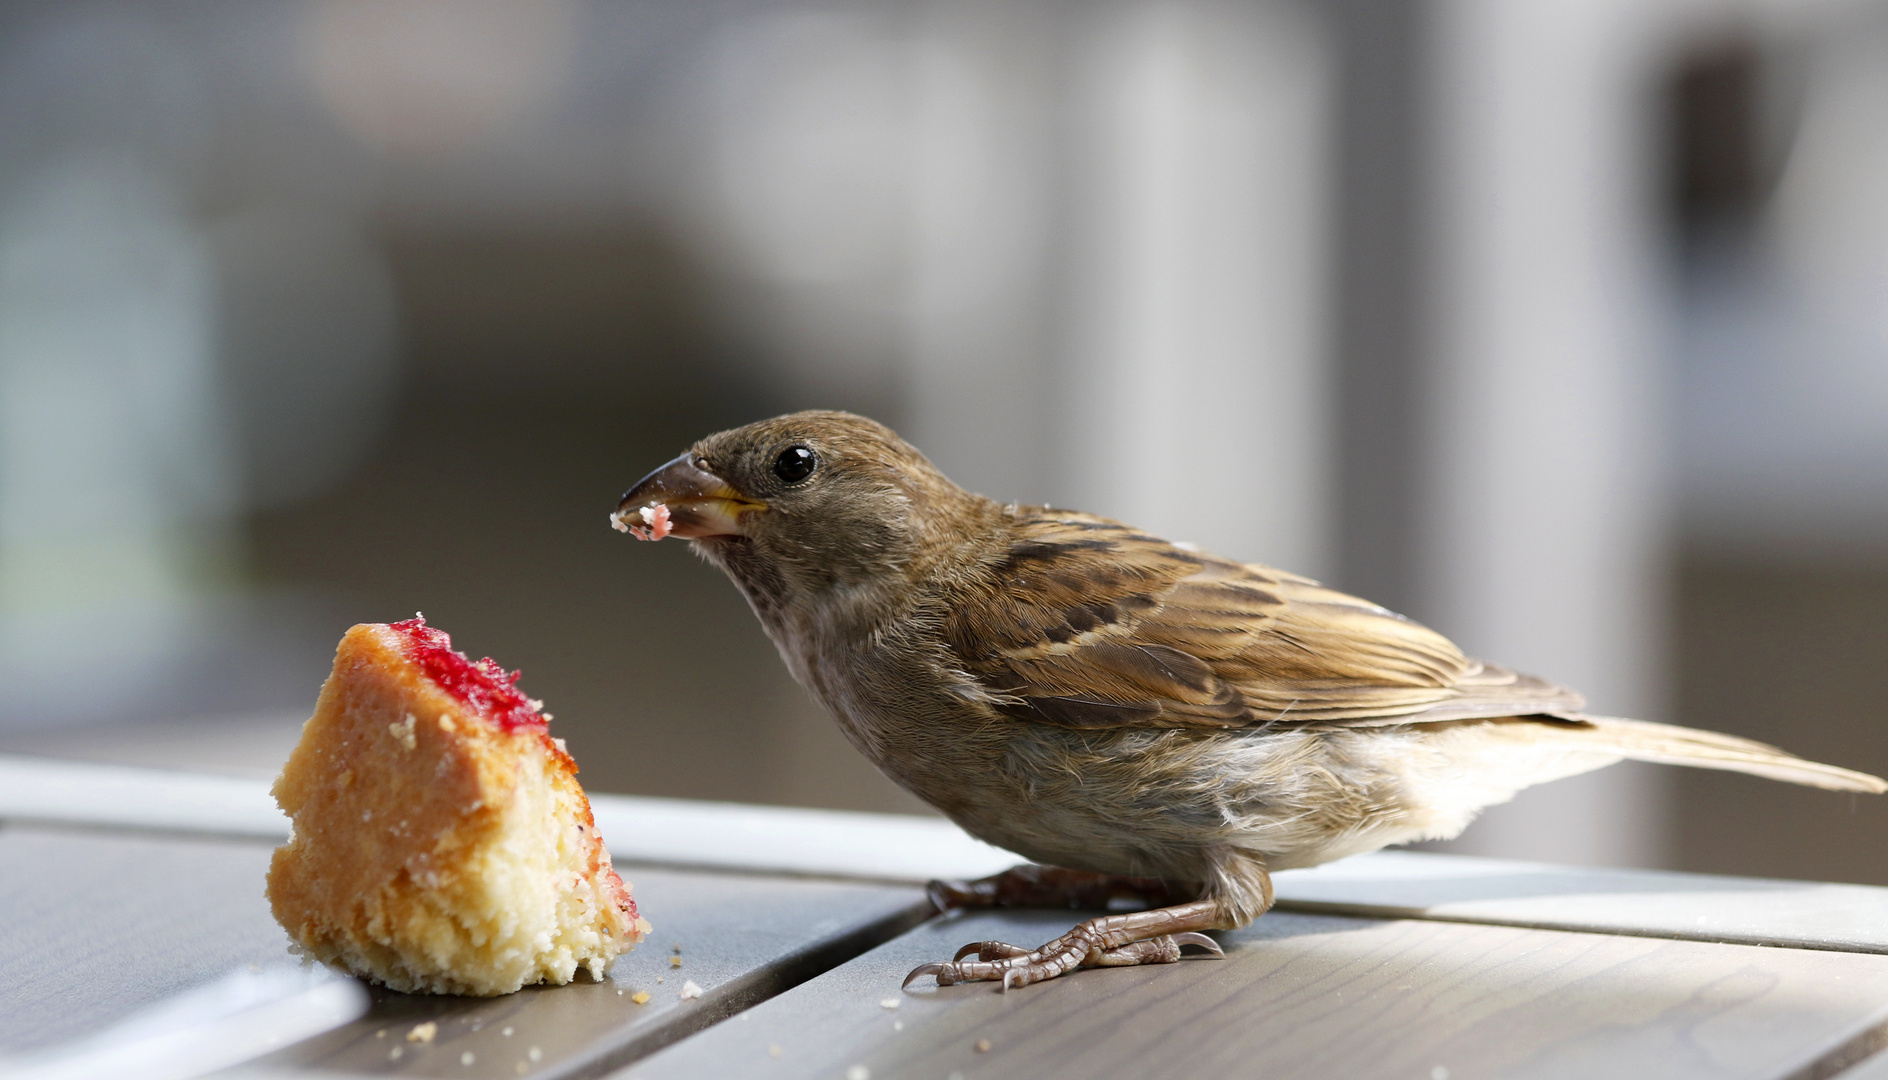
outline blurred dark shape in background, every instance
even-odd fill
[[[1307,571],[1430,622],[1474,650],[1582,687],[1598,709],[1734,731],[1854,768],[1888,772],[1888,6],[1386,0],[810,4],[315,0],[73,5],[49,2],[0,7],[0,750],[266,774],[286,755],[346,625],[424,614],[465,649],[522,669],[597,790],[874,809],[923,810],[861,760],[789,678],[733,588],[676,544],[632,545],[604,523],[621,490],[705,432],[796,407],[848,407],[893,423],[967,486],[1001,497],[1082,506],[1242,557]],[[1452,846],[1490,854],[1888,883],[1888,806],[1737,777],[1624,767],[1524,794]]]
[[[1675,552],[1673,704],[1680,717],[1817,755],[1881,766],[1888,737],[1888,399],[1888,99],[1888,7],[1856,5],[1782,25],[1734,21],[1703,34],[1678,55],[1667,84],[1669,211],[1674,272],[1674,431],[1680,523]],[[1725,776],[1685,772],[1673,777],[1674,866],[1783,876],[1888,882],[1888,855],[1874,839],[1888,826],[1888,813],[1873,801],[1804,799],[1798,792],[1726,782]]]

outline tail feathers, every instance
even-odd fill
[[[1871,775],[1803,759],[1766,744],[1725,734],[1637,720],[1565,712],[1555,716],[1591,726],[1579,732],[1581,744],[1610,750],[1632,759],[1732,771],[1829,790],[1874,793],[1888,792],[1888,781]]]

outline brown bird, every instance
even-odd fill
[[[1025,984],[1086,967],[1175,961],[1188,943],[1219,951],[1200,931],[1242,928],[1272,905],[1270,874],[1407,842],[1456,836],[1483,807],[1510,799],[1519,789],[1630,758],[1737,771],[1835,790],[1884,792],[1884,781],[1733,736],[1585,713],[1575,691],[1466,656],[1445,637],[1386,609],[1281,570],[1233,561],[1084,513],[996,502],[960,488],[885,426],[850,413],[802,412],[711,435],[628,490],[611,522],[646,538],[680,535],[739,586],[796,678],[830,711],[851,743],[885,773],[977,837],[1041,863],[968,885],[933,885],[943,904],[1056,903],[1098,907],[1123,894],[1164,907],[1091,919],[1035,950],[982,941],[908,976]]]

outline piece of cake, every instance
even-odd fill
[[[516,689],[516,678],[487,657],[475,663],[451,649],[449,636],[417,618],[397,623],[356,625],[343,638],[314,713],[272,791],[292,822],[291,840],[274,853],[266,887],[274,914],[303,953],[403,991],[487,996],[508,993],[530,983],[568,983],[580,966],[599,979],[615,957],[642,939],[650,929],[611,863],[563,742],[548,736],[549,715]]]

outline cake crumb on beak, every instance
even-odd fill
[[[633,516],[640,518],[642,525],[629,524],[625,519],[630,513],[620,510],[610,515],[611,526],[619,532],[628,532],[639,540],[652,541],[660,540],[671,534],[671,513],[666,504],[657,503],[640,508]]]

